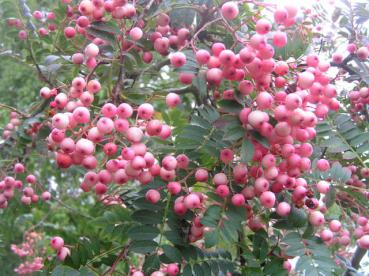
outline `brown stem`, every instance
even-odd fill
[[[195,43],[195,41],[200,33],[206,29],[206,28],[214,23],[223,20],[221,19],[223,18],[219,17],[214,19],[210,21],[209,21],[201,26],[196,32],[193,36],[190,42],[190,44],[194,51],[196,50]]]
[[[123,84],[124,78],[124,55],[121,55],[120,60],[119,68],[118,79],[113,89],[112,94],[112,99],[114,103],[118,104],[120,99],[120,90]]]
[[[92,77],[95,72],[100,65],[105,64],[109,64],[109,62],[105,61],[101,61],[96,64],[96,65],[87,76],[86,78],[86,82],[88,82]]]
[[[53,85],[43,73],[38,63],[37,62],[33,52],[32,46],[29,40],[27,40],[28,42],[28,50],[33,63],[35,66],[39,76],[39,78],[48,84],[49,84],[50,87],[53,87]]]
[[[17,113],[18,114],[25,118],[27,118],[31,116],[28,114],[26,114],[11,106],[4,104],[0,103],[0,108],[3,107],[1,108],[5,108]]]
[[[122,259],[126,259],[128,252],[129,246],[131,245],[127,244],[121,251],[116,259],[109,270],[105,273],[104,272],[104,276],[106,274],[113,275],[113,271],[114,272],[117,265]]]
[[[351,266],[356,269],[358,269],[360,265],[360,263],[362,259],[365,255],[367,251],[368,250],[362,249],[364,248],[357,247],[351,260]],[[352,275],[349,269],[345,272],[344,276],[349,276],[353,275],[353,273]]]

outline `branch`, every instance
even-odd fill
[[[15,112],[25,118],[27,118],[31,116],[27,114],[26,114],[11,106],[4,104],[0,103],[0,109],[1,107],[6,108],[14,112]]]
[[[353,268],[358,269],[360,265],[360,263],[365,254],[366,254],[367,250],[363,249],[359,247],[357,247],[351,260],[351,265]],[[344,276],[350,276],[352,275],[350,269],[349,269],[345,272]]]
[[[195,93],[197,92],[195,87],[191,85],[192,86],[188,86],[179,88],[174,88],[166,90],[167,93],[174,93],[180,95],[182,95],[188,93]]]
[[[198,90],[195,86],[191,85],[189,86],[184,87],[180,88],[177,88],[169,89],[165,91],[166,95],[168,93],[174,93],[179,95],[183,95],[189,93],[193,94],[196,99],[197,104],[201,105],[202,101],[199,94]]]
[[[143,70],[134,72],[131,76],[133,78],[135,78],[135,83],[139,81],[146,72],[151,71],[159,72],[161,69],[163,67],[170,64],[170,60],[167,58],[165,58],[165,59],[157,63],[155,63],[147,67]]]
[[[109,62],[105,61],[101,61],[96,64],[96,65],[87,76],[86,78],[86,82],[88,82],[91,78],[99,66],[103,64],[109,64]]]
[[[43,73],[38,63],[37,62],[33,52],[32,46],[29,40],[27,38],[28,45],[29,47],[27,48],[30,54],[33,64],[34,64],[39,75],[39,78],[48,84],[49,84],[50,87],[53,87],[53,85]]]
[[[118,103],[120,98],[120,90],[124,80],[124,55],[122,54],[120,58],[119,70],[118,75],[118,79],[113,89],[112,94],[112,99],[114,103]]]
[[[195,51],[196,47],[195,46],[195,41],[200,33],[206,29],[206,28],[214,23],[222,20],[221,16],[220,18],[219,16],[218,18],[216,18],[203,24],[202,27],[200,23],[199,27],[200,25],[201,27],[196,31],[196,32],[191,39],[190,44],[193,50]]]
[[[107,272],[102,275],[104,275],[108,273],[110,274],[108,275],[113,275],[113,271],[114,272],[116,267],[120,260],[125,259],[126,259],[128,252],[128,251],[130,244],[127,244],[120,253],[114,262],[111,267]]]

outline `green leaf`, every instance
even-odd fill
[[[333,185],[330,185],[329,191],[328,192],[325,198],[326,199],[325,203],[328,208],[330,208],[336,201],[336,191]]]
[[[346,151],[345,153],[344,151],[342,158],[343,156],[343,159],[349,160],[354,159],[356,158],[356,154],[354,152],[350,151]]]
[[[302,227],[306,225],[307,221],[307,216],[306,212],[302,209],[297,209],[299,208],[292,207],[290,214],[288,216],[288,221],[290,221],[294,227]]]
[[[330,206],[325,214],[325,218],[330,220],[335,219],[339,220],[341,215],[341,210],[339,206],[334,202],[332,202],[334,203]]]
[[[145,261],[143,267],[144,272],[149,274],[159,269],[160,267],[160,262],[159,257],[157,254],[153,254],[145,257]]]
[[[198,263],[195,263],[193,266],[193,275],[198,276],[204,276],[202,275],[206,276],[206,273],[205,275],[201,267]]]
[[[110,22],[104,21],[94,21],[90,26],[97,30],[98,30],[114,34],[120,34],[121,31],[120,30],[118,26],[113,23],[113,21],[108,21]]]
[[[196,247],[191,245],[183,247],[179,250],[181,250],[182,255],[187,261],[192,260],[196,260],[198,257],[198,250],[200,250]]]
[[[280,56],[284,59],[282,60],[286,60],[291,57],[292,57],[296,59],[300,57],[305,53],[307,49],[310,44],[312,37],[311,35],[306,35],[301,31],[295,31],[293,32],[288,34],[288,41],[287,45],[282,48],[275,48],[275,56]]]
[[[304,238],[309,238],[313,236],[314,232],[314,226],[311,224],[309,222],[302,236]]]
[[[259,231],[255,233],[253,239],[253,252],[254,256],[258,259],[264,259],[266,258],[268,253],[269,253],[269,245],[267,239],[268,236],[267,235],[265,231]]]
[[[78,276],[80,275],[79,271],[67,266],[59,265],[58,266],[57,265],[53,271],[52,270],[51,276]]]
[[[334,268],[334,266],[330,265],[329,262],[329,257],[327,258],[319,257],[321,258],[314,258],[314,256],[304,255],[298,259],[298,260],[296,264],[296,272],[300,272],[304,274],[304,275],[319,276],[325,275],[327,276],[332,275],[332,272]]]
[[[206,82],[204,73],[201,73],[201,72],[193,79],[192,84],[197,88],[198,92],[199,95],[201,99],[204,99],[207,95],[207,84]]]
[[[140,225],[136,225],[138,226],[134,226],[128,230],[128,237],[134,240],[152,240],[159,235],[159,229],[156,227],[145,225],[146,226]]]
[[[206,248],[210,248],[218,244],[219,240],[219,232],[220,231],[216,230],[211,232],[206,232],[204,236],[205,242],[205,246]]]
[[[243,106],[237,102],[233,100],[221,100],[217,102],[219,106],[223,112],[239,114],[238,113],[242,110]]]
[[[271,257],[271,259],[266,262],[263,272],[266,274],[264,275],[282,276],[286,276],[288,275],[287,271],[283,268],[283,264],[284,260],[281,258],[275,257]]]
[[[231,244],[237,241],[238,239],[238,237],[237,228],[230,222],[225,221],[225,222],[220,229],[220,232],[222,236],[224,241]]]
[[[251,131],[251,134],[255,140],[266,148],[269,148],[270,146],[268,140],[259,133],[260,132],[255,131]]]
[[[224,139],[230,141],[236,141],[244,137],[245,131],[245,130],[242,126],[238,125],[231,128],[228,128],[226,132],[225,131]]]
[[[168,231],[164,232],[164,236],[171,242],[176,245],[184,245],[185,242],[183,237],[181,237],[179,232],[176,230],[174,231]]]
[[[194,275],[192,273],[192,269],[190,264],[187,264],[184,268],[182,274],[184,276],[190,276]]]
[[[88,34],[89,34],[95,37],[100,38],[112,44],[113,46],[115,43],[115,38],[113,34],[106,31],[100,30],[93,27],[88,27],[87,30]]]
[[[255,151],[255,149],[253,143],[248,139],[244,139],[241,148],[241,154],[240,152],[241,160],[242,162],[247,163],[251,161],[254,155]]]
[[[215,205],[211,205],[213,206],[209,206],[209,207],[206,211],[202,219],[201,218],[201,222],[204,226],[211,227],[216,227],[220,218],[221,208],[222,207]]]
[[[146,210],[136,210],[132,215],[132,219],[143,224],[160,224],[162,221],[163,212],[158,212]]]
[[[134,241],[131,243],[130,250],[133,252],[142,254],[146,254],[150,253],[154,251],[158,245],[156,242],[147,240],[148,241]]]
[[[290,256],[300,256],[304,254],[305,252],[305,247],[302,241],[300,234],[296,232],[289,232],[282,240],[282,242],[286,244],[288,246],[286,252],[287,255]]]
[[[164,252],[165,255],[173,262],[177,263],[181,263],[182,261],[182,256],[180,251],[176,248],[172,246],[168,245],[163,245],[162,248]]]

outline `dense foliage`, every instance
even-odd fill
[[[367,30],[365,26],[369,18],[368,3],[343,1],[328,9],[318,1],[310,8],[299,8],[292,4],[277,5],[271,1],[143,0],[66,0],[50,1],[2,0],[0,4],[1,23],[0,118],[2,137],[0,141],[0,261],[3,275],[154,275],[360,275],[360,262],[369,248],[368,167],[369,138],[368,127],[369,79]]]

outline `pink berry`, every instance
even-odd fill
[[[147,191],[146,195],[146,199],[151,203],[156,204],[160,199],[160,194],[157,190],[151,189]]]
[[[208,63],[208,62],[210,59],[210,53],[206,50],[201,49],[196,52],[196,59],[198,63],[203,65]]]
[[[217,68],[212,68],[207,71],[206,76],[207,81],[211,84],[215,84],[213,85],[218,86],[221,82],[223,78],[223,73],[221,69]]]
[[[208,180],[208,172],[204,169],[197,169],[195,175],[195,177],[196,181],[201,182],[207,182]]]
[[[174,276],[178,274],[179,272],[179,268],[177,264],[173,263],[171,265],[170,263],[167,267],[167,272],[169,275],[170,276]]]
[[[181,99],[178,94],[174,93],[169,93],[168,95],[167,93],[166,100],[166,105],[171,108],[173,108],[180,104],[181,103]]]
[[[363,235],[357,242],[357,243],[359,247],[364,249],[369,250],[369,235]]]
[[[305,89],[309,88],[313,85],[315,78],[313,74],[310,72],[306,71],[301,73],[300,72],[298,79],[298,84],[301,88]]]
[[[57,236],[56,236],[52,238],[50,244],[53,249],[57,250],[61,249],[64,245],[64,241],[61,237]]]
[[[336,220],[333,220],[329,222],[329,227],[332,232],[339,232],[341,229],[342,225],[340,221]]]
[[[238,6],[239,5],[235,2],[230,1],[223,4],[221,8],[221,12],[223,17],[229,20],[231,20],[235,19],[238,15],[239,11]]]
[[[75,149],[78,154],[83,155],[90,155],[94,152],[95,148],[94,144],[89,140],[84,138],[82,138],[78,140],[76,144],[76,149]]]
[[[267,208],[272,208],[274,206],[276,198],[274,193],[269,191],[266,191],[262,193],[260,197],[260,201],[263,206]]]
[[[323,241],[328,242],[332,240],[333,239],[333,235],[332,231],[328,229],[324,229],[324,230],[320,232],[320,237]]]
[[[186,62],[186,55],[181,52],[178,52],[171,54],[170,59],[171,64],[175,67],[179,67],[183,66]]]
[[[41,198],[43,201],[47,201],[51,199],[51,194],[47,191],[46,191],[42,193]]]
[[[66,38],[73,38],[76,34],[76,30],[72,27],[68,26],[70,27],[66,27],[64,30],[64,34]]]
[[[317,191],[320,193],[324,194],[328,193],[328,192],[330,188],[330,183],[326,181],[319,181],[317,184]]]
[[[235,194],[233,195],[231,200],[233,205],[238,206],[236,207],[243,206],[245,203],[245,197],[241,194]]]
[[[85,52],[84,52],[87,57],[92,58],[96,57],[99,53],[99,49],[98,46],[92,43],[91,43],[87,45],[85,49]]]
[[[135,27],[130,30],[129,34],[132,40],[137,41],[141,39],[143,35],[143,33],[141,29],[142,28],[136,27]]]
[[[138,116],[143,119],[149,119],[153,116],[154,112],[154,109],[152,105],[148,103],[144,103],[139,106],[137,112],[138,112]]]
[[[130,105],[126,103],[123,103],[119,105],[117,109],[117,115],[121,118],[127,119],[127,118],[131,117],[133,113],[133,109]]]
[[[96,195],[102,195],[106,193],[108,189],[107,185],[106,185],[102,183],[97,183],[95,186],[95,191]]]
[[[70,250],[66,247],[62,247],[62,248],[58,250],[57,254],[57,258],[61,261],[64,261],[67,256],[70,255]]]
[[[221,161],[226,164],[230,163],[233,160],[234,156],[234,152],[230,149],[223,149],[222,151],[221,149],[220,157]]]
[[[216,194],[220,197],[224,198],[228,196],[230,192],[228,186],[226,185],[221,185],[217,186],[216,190]]]
[[[326,171],[330,169],[330,166],[329,161],[328,161],[325,159],[320,159],[318,160],[316,165],[318,170],[322,171]]]
[[[31,174],[26,176],[26,181],[31,184],[35,184],[37,180],[37,178],[33,175]]]
[[[177,168],[183,169],[187,169],[190,162],[189,158],[184,154],[181,154],[177,156],[176,159],[178,163],[177,164]]]
[[[227,176],[223,173],[218,173],[214,175],[213,179],[213,183],[217,186],[222,185],[226,185],[228,184],[228,180]]]
[[[312,225],[317,226],[323,225],[325,222],[324,215],[319,211],[312,211],[309,215],[309,220]]]
[[[201,203],[200,199],[198,195],[194,193],[191,193],[184,197],[184,199],[183,202],[186,208],[189,209],[199,208],[201,207]]]
[[[273,45],[277,47],[278,48],[283,48],[287,43],[287,36],[285,32],[278,31],[273,34]]]
[[[16,163],[14,166],[14,172],[18,174],[21,173],[22,173],[26,170],[25,169],[24,165],[20,163]]]
[[[178,163],[175,157],[173,156],[167,155],[169,156],[164,157],[162,161],[162,166],[167,170],[172,170],[176,169]]]
[[[360,47],[356,52],[356,54],[361,61],[365,61],[369,56],[369,49],[366,47]]]
[[[262,34],[266,34],[271,31],[272,26],[270,22],[268,20],[264,19],[260,19],[256,22],[256,26],[255,29],[257,33]]]
[[[287,260],[283,262],[283,268],[289,272],[291,271],[292,267],[291,263]]]
[[[180,192],[182,188],[180,183],[178,182],[169,182],[167,186],[168,192],[173,195],[175,195],[179,193],[180,193]]]
[[[286,9],[282,8],[279,8],[275,10],[274,15],[274,19],[277,24],[284,24],[286,20],[288,17],[288,13]]]
[[[290,213],[291,209],[291,205],[286,202],[280,202],[277,207],[276,210],[277,214],[283,217],[288,215]]]

